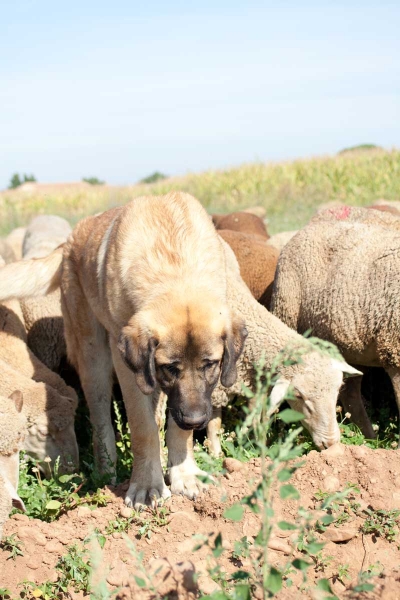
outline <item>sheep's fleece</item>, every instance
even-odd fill
[[[311,327],[314,335],[332,341],[338,346],[346,360],[355,365],[383,366],[391,378],[398,405],[400,409],[400,309],[399,305],[400,287],[400,219],[388,213],[344,206],[328,210],[318,215],[284,247],[279,259],[272,300],[272,311],[287,324],[302,333]]]

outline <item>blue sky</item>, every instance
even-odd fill
[[[205,0],[201,2],[155,1],[86,1],[10,0],[0,5],[0,188],[6,187],[13,172],[32,172],[41,182],[74,181],[93,175],[115,184],[133,183],[157,169],[171,175],[229,166],[256,160],[268,161],[335,152],[350,145],[369,141],[387,147],[400,146],[400,3],[387,1],[305,2],[286,0],[275,2]]]

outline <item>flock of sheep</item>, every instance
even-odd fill
[[[254,364],[264,355],[267,368],[271,366],[277,353],[287,345],[305,351],[300,364],[282,367],[271,397],[278,404],[291,386],[294,391],[292,406],[304,414],[304,423],[319,448],[327,447],[339,441],[340,435],[336,417],[336,406],[339,395],[345,409],[368,438],[374,435],[361,398],[360,384],[363,367],[381,366],[389,373],[400,411],[400,360],[398,295],[400,282],[400,219],[393,205],[381,204],[368,209],[336,206],[318,212],[304,228],[297,232],[285,232],[269,237],[263,219],[262,209],[211,216],[223,244],[226,267],[226,294],[229,307],[245,321],[247,338],[236,366],[238,376],[229,388],[217,383],[212,396],[213,415],[207,426],[210,452],[220,454],[221,408],[240,392],[243,384],[252,387],[255,379]],[[61,469],[72,471],[79,465],[79,455],[74,428],[77,394],[58,374],[67,354],[59,289],[43,297],[7,300],[0,305],[0,533],[12,506],[23,508],[23,502],[17,495],[19,450],[23,449],[37,460],[45,475],[48,468],[47,456],[53,461],[59,456]],[[42,216],[34,219],[26,229],[17,229],[0,242],[0,252],[4,263],[47,256],[67,240],[72,230],[65,220],[55,216]],[[203,485],[197,477],[201,472],[195,465],[191,452],[168,467],[180,469],[179,460],[186,465],[181,475],[170,478],[172,493],[182,493],[192,498],[200,492]],[[300,335],[311,328],[314,336],[336,343],[346,362],[337,361],[310,348],[310,343]],[[0,282],[3,298],[7,282],[4,278]],[[343,373],[351,376],[343,387]]]

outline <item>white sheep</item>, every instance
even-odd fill
[[[62,378],[47,368],[26,345],[26,334],[18,301],[12,300],[0,305],[0,394],[9,394],[17,387],[24,393],[24,413],[28,420],[28,433],[25,439],[24,448],[28,453],[37,459],[46,476],[49,472],[49,464],[43,461],[47,455],[54,461],[60,455],[60,467],[66,471],[78,467],[78,450],[74,428],[74,417],[77,404],[77,397],[75,391],[66,385]]]
[[[26,227],[17,227],[10,232],[4,239],[4,240],[12,250],[14,255],[14,260],[22,260],[22,248],[24,236],[26,231]]]
[[[298,230],[291,231],[285,231],[277,233],[272,236],[267,240],[266,245],[275,247],[280,253],[283,248],[292,238],[296,234]]]
[[[28,335],[28,345],[39,359],[50,369],[54,371],[59,370],[62,359],[66,357],[66,346],[61,305],[61,294],[59,289],[45,297],[29,298],[20,302]],[[72,230],[68,222],[63,218],[52,215],[42,215],[33,219],[27,228],[23,243],[23,259],[40,258],[49,254],[57,247],[66,241]]]
[[[23,398],[20,391],[14,391],[9,398],[0,396],[0,541],[2,537],[3,526],[13,506],[25,510],[24,504],[17,492],[19,475],[19,452],[22,446],[26,430],[26,419],[22,412]]]
[[[306,227],[291,240],[280,255],[273,292],[272,311],[291,327],[301,332],[311,328],[314,334],[336,344],[347,361],[355,365],[383,367],[391,378],[398,406],[400,411],[400,350],[399,339],[400,313],[398,302],[400,291],[400,219],[389,213],[346,206],[329,209],[315,216]],[[358,410],[363,412],[360,399]]]

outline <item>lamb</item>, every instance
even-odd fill
[[[400,317],[398,306],[400,271],[400,220],[389,213],[359,208],[341,207],[326,211],[314,217],[307,226],[292,239],[281,253],[274,285],[272,303],[272,312],[292,328],[300,332],[312,328],[313,334],[336,344],[347,361],[355,365],[383,367],[391,378],[398,406],[400,411],[400,348],[398,340]]]
[[[267,241],[267,245],[276,248],[280,253],[283,248],[292,238],[296,234],[298,230],[291,231],[285,231],[277,233],[270,237]]]
[[[9,398],[0,396],[0,541],[2,537],[3,526],[13,506],[25,510],[24,504],[17,492],[19,475],[19,452],[22,446],[26,430],[26,419],[22,412],[23,400],[22,393],[18,390],[13,392]]]
[[[216,229],[219,230],[230,230],[257,236],[259,236],[264,239],[268,239],[269,236],[263,220],[256,215],[246,212],[236,212],[226,215],[212,215],[212,220]]]
[[[28,335],[28,345],[42,362],[51,370],[57,371],[66,355],[66,346],[61,305],[61,293],[59,289],[45,297],[25,299],[21,302],[21,306]],[[45,215],[34,218],[27,228],[23,243],[23,259],[40,258],[47,255],[58,246],[66,241],[72,230],[69,224],[65,219],[51,215]]]
[[[276,249],[267,245],[266,241],[257,236],[251,236],[237,231],[225,230],[220,230],[219,234],[229,245],[233,251],[239,264],[241,277],[249,288],[253,296],[264,306],[268,309],[270,302],[274,277],[278,259],[279,253]]]
[[[303,423],[310,432],[316,445],[320,448],[327,447],[339,441],[340,433],[336,418],[336,403],[344,372],[352,376],[361,374],[349,365],[312,350],[310,342],[292,330],[270,313],[254,299],[240,276],[239,267],[234,255],[227,243],[223,242],[227,265],[227,295],[230,306],[245,320],[248,334],[243,353],[237,363],[238,376],[235,384],[228,389],[218,385],[212,395],[214,418],[210,421],[207,431],[211,454],[220,455],[221,449],[218,433],[220,422],[221,407],[227,405],[232,397],[242,393],[242,383],[254,390],[255,380],[254,363],[265,357],[266,368],[270,368],[275,357],[286,345],[306,352],[302,357],[302,363],[281,368],[280,377],[272,392],[273,402],[278,404],[287,392],[290,386],[294,388],[296,399],[290,402],[293,408],[305,414]],[[168,417],[168,425],[166,437],[168,449],[168,472],[175,471],[171,493],[183,493],[189,497],[195,497],[202,487],[196,476],[203,474],[195,465],[192,450],[192,432],[179,430],[172,418]]]
[[[9,394],[18,386],[24,394],[24,412],[28,421],[28,431],[24,444],[24,449],[39,461],[39,465],[45,473],[49,475],[49,465],[43,460],[48,455],[53,461],[60,455],[60,468],[65,471],[74,470],[78,465],[78,448],[74,428],[74,417],[77,404],[76,392],[64,383],[61,377],[49,370],[33,353],[26,345],[26,333],[24,328],[22,315],[18,301],[12,300],[0,305],[0,394]]]

